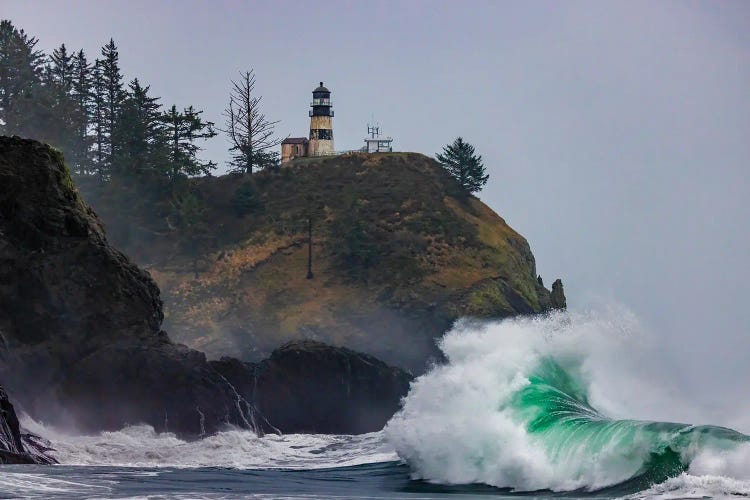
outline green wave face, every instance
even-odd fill
[[[599,470],[603,472],[615,469],[626,472],[630,478],[629,486],[639,488],[658,483],[687,471],[693,457],[700,451],[709,448],[719,451],[733,449],[737,444],[750,441],[750,437],[730,429],[716,426],[696,426],[677,423],[611,419],[601,414],[589,403],[586,391],[574,369],[566,370],[550,356],[541,359],[537,368],[528,376],[529,383],[511,398],[506,409],[510,410],[525,427],[530,437],[544,449],[552,462],[564,468],[567,464],[580,470],[568,471],[573,479],[586,467],[588,472]]]
[[[621,405],[630,401],[633,416],[643,416],[639,407],[659,408],[662,391],[659,364],[659,357],[636,318],[619,308],[598,312],[579,314],[564,313],[486,323],[460,323],[439,342],[447,361],[414,380],[400,412],[393,416],[384,432],[398,454],[410,467],[413,477],[443,484],[485,484],[515,492],[551,491],[620,496],[641,492],[693,495],[695,491],[720,495],[750,492],[750,437],[723,427],[611,418],[592,396],[591,387],[599,388],[603,398]],[[633,372],[643,365],[643,373]]]

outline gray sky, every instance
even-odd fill
[[[431,154],[460,134],[483,154],[492,179],[480,196],[529,240],[546,283],[562,276],[570,304],[578,309],[599,302],[618,301],[630,307],[660,339],[665,371],[698,406],[711,405],[722,409],[717,418],[749,430],[750,335],[750,233],[750,2],[598,2],[332,2],[148,1],[110,2],[0,0],[0,14],[37,37],[45,51],[65,42],[70,49],[83,47],[92,58],[111,36],[119,44],[125,76],[141,78],[165,104],[194,105],[219,123],[231,79],[246,68],[255,68],[267,116],[280,120],[279,135],[307,135],[310,92],[322,79],[333,92],[336,149],[360,148],[368,120],[374,115],[399,150]],[[227,158],[225,139],[215,138],[205,156],[219,161]]]

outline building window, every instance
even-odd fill
[[[333,138],[332,130],[328,129],[312,129],[310,132],[310,139],[332,140]]]
[[[333,112],[330,106],[321,105],[319,106],[315,105],[310,113],[310,116],[333,116]]]

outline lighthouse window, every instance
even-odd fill
[[[310,138],[313,139],[332,140],[333,138],[332,130],[328,129],[312,129],[311,131]]]
[[[330,106],[325,105],[327,106],[314,106],[312,112],[311,116],[333,116],[333,112],[330,107]]]

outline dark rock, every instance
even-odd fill
[[[269,359],[254,365],[230,359],[209,363],[202,353],[171,342],[161,327],[163,316],[159,290],[148,273],[135,266],[127,257],[110,246],[96,214],[79,198],[59,153],[35,141],[0,137],[0,375],[28,413],[51,424],[70,424],[83,431],[118,429],[127,424],[147,423],[159,431],[172,431],[189,438],[217,431],[225,423],[264,431],[350,433],[379,430],[398,408],[400,400],[407,392],[411,376],[370,356],[314,342],[297,342],[277,349]],[[13,410],[2,408],[11,429],[1,460],[18,460],[36,454],[43,456],[47,445],[35,436],[22,437]]]
[[[0,340],[0,377],[25,411],[52,424],[75,423],[79,430],[115,429],[127,424],[144,423],[190,436],[215,431],[226,422],[244,426],[245,417],[239,413],[235,391],[210,367],[202,353],[172,343],[161,329],[163,316],[159,290],[149,275],[108,244],[101,224],[92,210],[80,199],[59,152],[35,141],[0,136]]]
[[[0,464],[48,464],[55,463],[54,459],[47,456],[46,452],[51,450],[43,445],[38,437],[28,434],[22,434],[14,407],[3,388],[0,386]]]
[[[256,364],[243,363],[228,357],[212,363],[263,416],[266,420],[260,424],[268,431],[276,429],[285,433],[328,433],[357,434],[380,430],[398,409],[402,398],[407,394],[412,377],[408,372],[392,367],[373,357],[344,348],[334,347],[316,341],[294,341],[274,351],[269,358]]]
[[[551,307],[554,309],[564,310],[567,308],[566,299],[563,288],[563,284],[561,279],[557,279],[552,285],[551,296]]]
[[[214,432],[225,423],[246,427],[244,415],[240,414],[237,407],[237,397],[234,391],[210,365],[203,354],[183,346],[164,341],[134,344],[127,342],[104,347],[79,360],[66,373],[60,385],[59,395],[73,416],[77,426],[89,429],[118,429],[124,424],[146,422],[159,431],[169,431],[188,436],[200,436]]]

